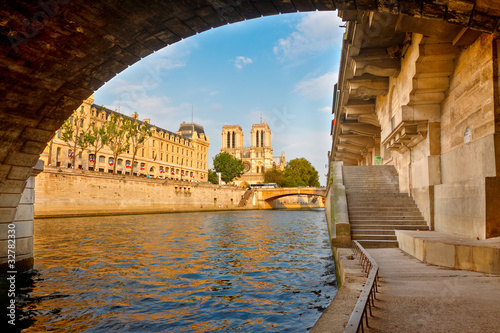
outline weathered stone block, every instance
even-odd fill
[[[19,194],[14,194],[0,193],[0,206],[3,207],[16,207],[18,204],[21,198],[21,195]]]
[[[455,267],[455,245],[429,241],[426,244],[426,253],[425,262],[436,265],[448,267]]]
[[[33,168],[29,167],[13,166],[10,170],[9,175],[8,173],[7,179],[14,180],[25,180],[29,178],[31,174]]]
[[[10,207],[6,208],[0,208],[0,223],[9,223],[13,221],[16,213],[16,208],[14,207]]]
[[[455,268],[459,269],[468,270],[474,270],[473,259],[472,254],[473,250],[473,247],[466,245],[456,245],[456,263]]]
[[[33,204],[35,199],[35,190],[32,188],[25,188],[25,190],[23,192],[19,201],[19,204]]]
[[[8,234],[8,230],[12,229],[15,230],[15,235],[16,239],[21,238],[26,238],[31,237],[33,236],[34,228],[34,222],[32,219],[31,221],[15,222],[13,222],[15,228],[9,228],[10,223],[0,223],[0,237],[7,237]],[[5,238],[1,240],[5,240],[7,238]]]
[[[34,219],[34,207],[32,203],[28,204],[20,204],[18,205],[14,219],[14,221],[29,221]]]
[[[472,249],[472,257],[474,270],[478,271],[491,273],[496,274],[500,274],[500,260],[497,259],[500,258],[500,248],[481,247],[474,246]]]
[[[31,237],[27,238],[16,238],[15,246],[16,258],[16,263],[18,260],[18,256],[29,255],[33,256],[33,239],[34,238]],[[8,250],[8,241],[6,240],[0,240],[0,255],[4,258],[8,257],[7,256]],[[2,263],[2,260],[0,260],[0,263]]]
[[[0,180],[0,187],[3,193],[17,194],[21,194],[24,190],[26,183],[26,181],[20,180]]]

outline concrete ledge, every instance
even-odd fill
[[[366,281],[366,275],[363,271],[358,259],[354,257],[351,249],[347,248],[334,248],[333,251],[335,258],[336,275],[337,277],[338,291],[328,308],[322,314],[314,326],[309,333],[343,333]]]
[[[409,231],[397,230],[396,234],[400,249],[425,263],[458,269],[467,270],[500,275],[500,238],[496,238],[484,240],[474,240],[434,231]]]

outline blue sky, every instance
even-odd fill
[[[246,146],[249,146],[249,134],[252,124],[260,122],[260,116],[269,123],[272,133],[272,143],[275,157],[284,151],[287,161],[299,157],[306,157],[320,173],[320,183],[325,184],[327,153],[331,146],[330,128],[333,87],[337,80],[342,36],[344,29],[339,27],[342,23],[335,12],[311,12],[271,16],[228,25],[201,33],[160,50],[131,66],[111,80],[95,93],[95,103],[129,115],[137,111],[141,119],[150,118],[152,124],[175,132],[182,121],[191,121],[191,111],[194,110],[194,121],[203,126],[210,139],[210,160],[219,152],[221,145],[221,131],[224,123],[240,125],[244,131]]]

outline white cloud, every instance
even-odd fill
[[[249,64],[253,63],[253,60],[250,58],[242,56],[237,56],[234,62],[235,67],[239,69],[241,69],[245,66]]]
[[[305,61],[304,57],[320,53],[334,47],[340,43],[342,39],[343,30],[338,26],[342,23],[336,12],[320,11],[307,14],[295,27],[296,31],[292,32],[288,37],[279,39],[273,49],[274,53],[280,61]]]
[[[324,107],[319,109],[320,112],[324,113],[328,113],[332,111],[332,107],[330,106],[326,106]]]
[[[338,74],[334,72],[329,72],[318,77],[312,77],[309,75],[305,78],[298,82],[295,86],[293,92],[298,93],[305,97],[313,100],[317,100],[327,98],[331,98],[333,95],[333,87],[338,78]]]

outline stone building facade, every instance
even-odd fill
[[[75,160],[75,165],[72,165],[72,143],[68,144],[61,139],[61,130],[57,131],[54,137],[49,143],[40,158],[48,166],[63,168],[73,168],[85,170],[93,170],[106,173],[112,173],[116,162],[116,173],[167,179],[206,182],[208,178],[208,153],[210,142],[202,126],[192,123],[183,122],[176,133],[151,125],[152,136],[148,138],[144,145],[140,147],[136,155],[134,166],[132,166],[132,151],[128,150],[117,158],[117,162],[113,160],[113,153],[109,146],[105,146],[94,156],[91,148],[78,151]],[[81,126],[85,127],[92,123],[103,123],[109,120],[111,115],[119,113],[94,104],[93,95],[77,109],[83,111],[85,116]],[[150,123],[149,119],[144,119],[143,123]]]
[[[431,229],[477,239],[482,239],[500,236],[500,215],[498,209],[500,190],[500,94],[499,86],[500,40],[492,35],[436,21],[425,21],[403,16],[393,16],[386,13],[376,13],[358,17],[357,21],[349,21],[344,38],[338,87],[333,108],[336,120],[332,125],[333,143],[329,159],[333,161],[343,161],[344,165],[373,165],[379,163],[395,166],[399,174],[400,191],[413,196]]]
[[[222,131],[222,145],[221,152],[226,152],[237,158],[242,160],[244,165],[244,174],[234,182],[239,185],[244,184],[260,183],[264,182],[264,174],[266,170],[271,170],[274,166],[283,169],[286,163],[284,154],[279,157],[273,157],[273,149],[271,145],[271,131],[266,121],[257,124],[253,124],[250,133],[250,147],[244,147],[244,134],[242,128],[238,125],[230,125],[224,124]]]

